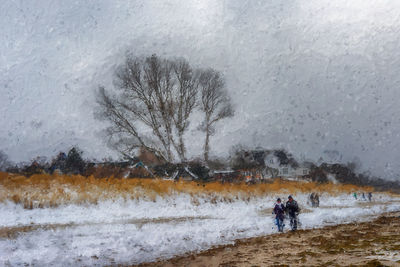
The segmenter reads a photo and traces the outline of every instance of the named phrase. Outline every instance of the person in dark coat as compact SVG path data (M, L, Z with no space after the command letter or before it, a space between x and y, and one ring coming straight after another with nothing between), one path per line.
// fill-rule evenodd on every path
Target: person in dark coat
M284 219L285 207L282 202L281 204L281 200L282 199L278 198L273 211L276 216L275 219L277 227L279 232L283 232L284 224L283 225Z
M314 196L315 207L319 207L320 202L319 198L319 194L317 192Z
M300 211L300 209L297 203L290 194L286 203L285 211L289 216L291 229L292 231L296 231L297 230L298 220L298 215Z
M311 193L309 197L310 202L312 207L315 207L315 194L313 193Z

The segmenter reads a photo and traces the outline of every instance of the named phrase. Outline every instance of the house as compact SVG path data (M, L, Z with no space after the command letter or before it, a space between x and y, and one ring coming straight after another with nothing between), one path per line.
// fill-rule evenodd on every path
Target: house
M288 165L283 165L278 168L279 173L278 176L283 177L300 177L309 175L310 171L310 169L306 167L295 167Z
M269 153L265 158L266 169L269 173L268 177L279 177L290 178L288 177L297 178L304 177L310 175L310 168L305 165L300 165L292 158L290 156L288 157L284 151L273 151L273 153Z
M272 168L277 169L280 167L281 163L280 159L273 153L269 153L265 158L265 166Z
M249 182L257 181L261 181L278 177L283 177L287 178L291 177L296 178L306 178L310 173L310 168L305 164L300 165L291 154L286 151L281 149L275 150L270 150L258 148L257 149L248 151L244 150L240 150L236 152L235 157L233 161L238 169L240 169L241 174L244 179Z

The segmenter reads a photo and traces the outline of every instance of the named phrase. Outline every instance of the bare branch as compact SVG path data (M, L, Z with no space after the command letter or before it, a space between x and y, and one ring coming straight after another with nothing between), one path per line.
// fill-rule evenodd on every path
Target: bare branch
M118 91L117 96L113 97L107 95L104 88L100 88L98 95L98 102L102 110L102 118L108 120L112 125L113 130L111 135L115 140L120 153L126 156L139 146L143 146L150 151L153 151L169 162L174 161L174 154L178 155L181 161L185 161L185 148L183 135L187 131L191 115L195 107L198 90L198 78L188 63L184 60L166 60L153 55L146 58L140 58L128 56L125 62L116 70L114 84ZM147 135L142 134L147 129ZM123 147L120 143L127 143Z
M209 147L209 140L210 136L214 133L213 129L213 125L220 120L229 117L233 116L234 114L230 99L226 90L224 80L218 72L212 69L207 69L200 72L199 83L201 90L201 108L204 113L203 129L206 135L205 143L204 148L204 158L206 162L208 161Z

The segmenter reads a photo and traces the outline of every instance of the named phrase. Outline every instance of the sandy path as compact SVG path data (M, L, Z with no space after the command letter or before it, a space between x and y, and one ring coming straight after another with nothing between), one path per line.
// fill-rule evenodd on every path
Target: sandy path
M371 222L357 223L325 227L325 228L292 232L242 240L237 241L234 245L230 245L214 248L198 254L194 254L154 263L143 264L139 266L258 266L364 266L400 266L400 213L386 214Z

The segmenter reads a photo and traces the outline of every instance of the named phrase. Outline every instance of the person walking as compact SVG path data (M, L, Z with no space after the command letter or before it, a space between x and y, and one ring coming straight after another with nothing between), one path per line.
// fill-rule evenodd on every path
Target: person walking
M297 203L290 194L286 203L285 211L289 216L291 229L292 231L296 231L297 230L298 220L298 215L300 211L300 209Z
M372 192L369 192L368 195L368 199L370 203L372 200Z
M312 207L315 207L315 194L312 192L309 197L310 202Z
M319 198L319 194L317 192L314 196L314 203L315 207L319 207L320 202Z
M285 207L282 202L281 204L281 200L282 199L278 198L273 211L276 216L275 219L276 224L279 232L283 232L284 224L284 219Z

